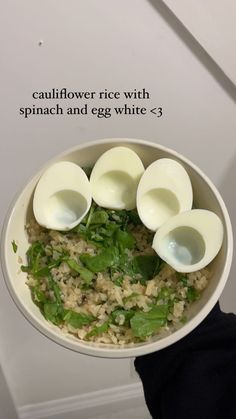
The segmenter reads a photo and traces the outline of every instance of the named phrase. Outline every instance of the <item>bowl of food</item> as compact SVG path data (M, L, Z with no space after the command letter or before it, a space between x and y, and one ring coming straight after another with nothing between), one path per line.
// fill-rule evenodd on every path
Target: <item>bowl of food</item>
M202 171L182 155L161 145L141 140L123 138L99 140L80 145L57 156L46 164L26 185L12 204L3 227L1 245L2 268L7 287L12 298L23 315L36 329L55 342L69 349L89 355L114 358L133 357L159 350L176 342L194 329L209 313L219 298L227 280L231 264L233 244L231 224L226 207L217 189Z

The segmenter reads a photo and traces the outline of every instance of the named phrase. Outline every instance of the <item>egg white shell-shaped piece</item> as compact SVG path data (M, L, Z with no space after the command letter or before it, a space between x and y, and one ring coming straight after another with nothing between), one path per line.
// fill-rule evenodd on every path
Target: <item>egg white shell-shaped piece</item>
M163 158L153 162L145 171L140 181L137 191L137 208L140 218L145 226L154 232L165 222L171 217L181 212L189 210L192 208L193 194L191 182L188 174L182 165L173 159Z
M33 210L36 220L40 225L49 229L60 230L62 231L69 230L76 226L87 213L89 210L92 201L91 192L89 181L85 173L77 164L71 162L64 161L58 162L49 167L42 175L35 189L33 201Z
M94 166L90 177L90 181L92 192L92 197L97 204L105 208L116 209L123 209L130 210L136 208L136 194L139 181L144 171L144 167L142 162L138 155L134 151L129 148L121 146L117 146L110 149L101 155Z
M177 215L168 220L155 234L152 246L158 255L178 272L183 272L187 273L197 271L208 265L215 257L221 248L223 240L223 224L220 218L214 213L210 211L201 209L194 209Z

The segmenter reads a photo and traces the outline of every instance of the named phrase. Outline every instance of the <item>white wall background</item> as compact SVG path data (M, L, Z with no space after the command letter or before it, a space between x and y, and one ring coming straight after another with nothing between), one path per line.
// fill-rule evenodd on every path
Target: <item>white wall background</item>
M236 89L206 54L167 11L160 1L150 0L102 0L98 1L92 0L34 0L9 0L2 5L0 21L1 59L1 129L0 149L1 222L14 195L34 172L48 159L59 152L76 144L99 138L112 137L124 137L143 138L172 147L186 156L200 166L219 188L229 209L234 227L236 223L235 199L234 195L236 172ZM91 358L68 351L47 340L32 328L21 315L11 301L1 277L0 288L0 359L17 407L75 395L113 386L132 383L136 379L131 377L129 360L108 360ZM66 87L72 90L97 90L102 89L121 90L144 87L150 91L153 107L163 105L164 115L161 119L130 117L99 119L94 117L36 116L25 120L19 114L18 107L32 105L31 94L34 90L48 90L54 87ZM222 307L228 311L236 311L236 286L235 281L236 267L234 262L228 283L222 297ZM40 39L44 44L38 46Z

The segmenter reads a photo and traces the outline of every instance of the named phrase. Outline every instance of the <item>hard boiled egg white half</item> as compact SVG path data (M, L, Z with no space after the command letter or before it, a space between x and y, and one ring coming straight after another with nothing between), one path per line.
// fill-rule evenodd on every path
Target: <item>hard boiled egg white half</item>
M61 162L57 162L46 170L41 177L36 187L33 200L33 211L38 224L48 229L61 230L69 230L76 226L88 212L90 208L92 199L89 181L85 173L77 164L71 162L63 161Z
M223 225L221 219L214 213L210 211L201 209L195 209L178 214L171 218L159 228L154 237L152 246L159 256L178 272L183 272L187 273L197 271L208 265L215 257L221 248L223 240Z
M92 192L92 196L95 202L101 207L119 210L122 209L131 210L136 207L136 194L139 181L144 171L144 167L142 162L138 155L134 151L129 148L121 146L114 147L102 154L95 164L90 177L90 181Z
M163 158L153 162L145 171L140 181L137 191L137 208L139 216L145 226L154 232L165 222L170 218L184 211L192 209L193 195L191 182L188 174L182 165L173 159Z

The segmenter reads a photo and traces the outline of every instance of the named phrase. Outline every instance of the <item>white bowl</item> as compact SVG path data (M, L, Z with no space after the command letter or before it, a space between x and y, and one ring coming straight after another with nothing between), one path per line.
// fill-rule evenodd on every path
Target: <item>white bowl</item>
M27 320L37 329L51 340L69 349L85 354L96 356L114 358L133 357L156 351L173 344L193 330L209 313L219 298L227 281L232 259L233 242L231 225L228 213L220 194L212 183L201 170L188 160L176 152L160 145L141 140L131 139L104 139L80 145L61 154L50 161L28 183L12 204L4 224L1 243L2 268L6 284L12 298ZM32 201L34 189L40 176L47 167L57 161L72 161L84 167L91 167L102 153L116 145L123 145L131 148L139 155L145 166L159 158L173 158L180 162L186 169L191 179L194 196L194 205L199 208L208 209L216 213L224 223L224 241L220 252L211 264L211 269L213 273L208 286L204 291L200 299L192 304L188 314L188 322L171 334L163 337L154 337L151 342L135 344L130 346L120 348L112 345L98 344L80 341L72 335L62 333L59 328L45 320L38 307L33 303L29 288L25 283L27 274L20 271L19 255L25 265L26 261L26 252L29 245L25 225L32 214ZM18 244L18 251L14 255L11 244L13 240Z

